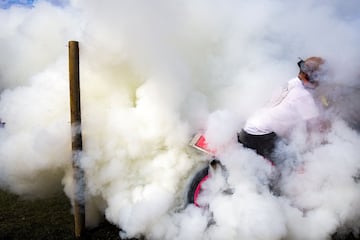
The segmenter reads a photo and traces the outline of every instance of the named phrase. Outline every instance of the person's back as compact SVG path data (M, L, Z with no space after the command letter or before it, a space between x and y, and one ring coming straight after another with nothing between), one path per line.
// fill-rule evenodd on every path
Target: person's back
M299 124L310 122L319 117L319 111L311 93L312 89L316 88L318 84L317 79L313 79L324 62L324 60L318 57L311 57L305 61L301 60L298 64L300 68L300 71L297 78L294 78L288 81L287 85L280 94L271 100L267 106L257 112L247 120L244 127L238 136L238 140L246 147L254 149L259 154L271 160L271 155L274 150L276 142L279 137L287 137L295 127Z
M256 112L253 116L248 119L243 129L248 133L254 135L260 135L274 132L281 137L286 137L291 129L293 129L297 124L317 117L319 113L311 94L304 87L298 78L294 78L289 81L286 87L279 97L281 98L271 102L265 107Z

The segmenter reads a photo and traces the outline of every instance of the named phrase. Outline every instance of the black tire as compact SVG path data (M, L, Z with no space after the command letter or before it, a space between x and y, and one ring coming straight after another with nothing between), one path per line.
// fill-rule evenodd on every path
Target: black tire
M209 166L206 166L197 172L193 178L189 186L187 194L187 204L195 204L195 193L198 186L204 178L208 176L209 170Z

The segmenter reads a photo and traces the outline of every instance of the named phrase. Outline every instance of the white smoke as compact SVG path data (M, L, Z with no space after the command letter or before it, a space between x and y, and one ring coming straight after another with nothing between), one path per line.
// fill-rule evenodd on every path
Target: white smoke
M0 119L7 123L0 131L0 187L21 195L33 197L45 196L64 187L64 191L72 198L71 148L68 90L67 42L74 39L80 42L80 66L83 144L82 165L85 171L87 188L87 225L96 225L102 216L122 229L122 237L137 237L142 235L150 239L327 239L335 232L358 231L359 207L359 134L343 122L342 117L354 127L359 127L359 78L360 3L356 0L348 1L249 1L170 1L82 0L64 1L60 6L38 0L32 9L16 6L1 11L0 40L1 57L0 62ZM277 176L277 170L252 151L236 143L236 132L240 130L246 118L265 103L272 91L297 74L296 57L306 58L313 55L324 57L333 73L331 81L339 91L324 89L334 109L329 112L334 119L332 130L324 138L316 138L309 144L303 134L295 132L292 144L283 147L290 160L282 164L278 196L268 189L269 180ZM184 197L189 179L200 166L206 163L206 157L187 146L191 136L200 131L205 131L210 145L220 149L219 157L229 172L226 181L220 172L214 172L200 200L208 203L208 210L189 205L184 207ZM234 194L222 194L228 187Z

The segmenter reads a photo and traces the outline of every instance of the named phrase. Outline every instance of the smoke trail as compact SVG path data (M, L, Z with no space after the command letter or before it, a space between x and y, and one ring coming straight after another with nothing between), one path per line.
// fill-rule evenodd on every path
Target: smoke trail
M1 80L0 117L7 124L0 131L0 187L18 194L35 197L44 196L63 187L70 199L72 194L69 111L67 73L67 41L74 39L80 41L83 135L84 148L82 163L86 174L88 206L87 224L96 225L104 213L107 220L122 228L122 237L136 237L143 235L149 239L325 239L335 233L359 230L359 167L358 158L359 134L354 129L359 129L359 57L359 3L355 1L303 1L299 3L288 1L230 1L226 4L220 1L114 1L73 0L52 4L46 1L35 1L33 9L16 6L0 10L0 21L8 23L0 25L0 76ZM289 157L281 167L282 175L279 184L280 195L276 195L266 186L277 171L253 152L236 143L234 136L249 115L264 104L274 90L297 73L296 62L298 57L305 58L312 55L324 56L333 76L325 80L320 95L326 95L330 105L328 113L333 121L333 128L324 138L316 135L310 143L300 131L295 131L292 143L284 147L283 154ZM192 206L184 206L184 194L190 177L200 165L206 163L206 158L188 147L188 141L197 131L206 131L210 145L221 149L218 156L229 172L225 182L221 173L215 171L200 199L208 204L208 211ZM224 188L232 188L233 195L222 195Z

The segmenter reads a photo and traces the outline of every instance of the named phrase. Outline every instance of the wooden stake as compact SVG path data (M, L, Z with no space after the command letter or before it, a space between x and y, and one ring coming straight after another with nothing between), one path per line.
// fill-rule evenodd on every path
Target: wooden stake
M79 47L77 41L69 41L69 74L70 96L71 123L72 131L72 163L74 174L74 214L75 232L75 236L78 240L84 238L85 230L85 185L84 172L80 164L80 160L82 149L81 121L80 92L79 69Z

